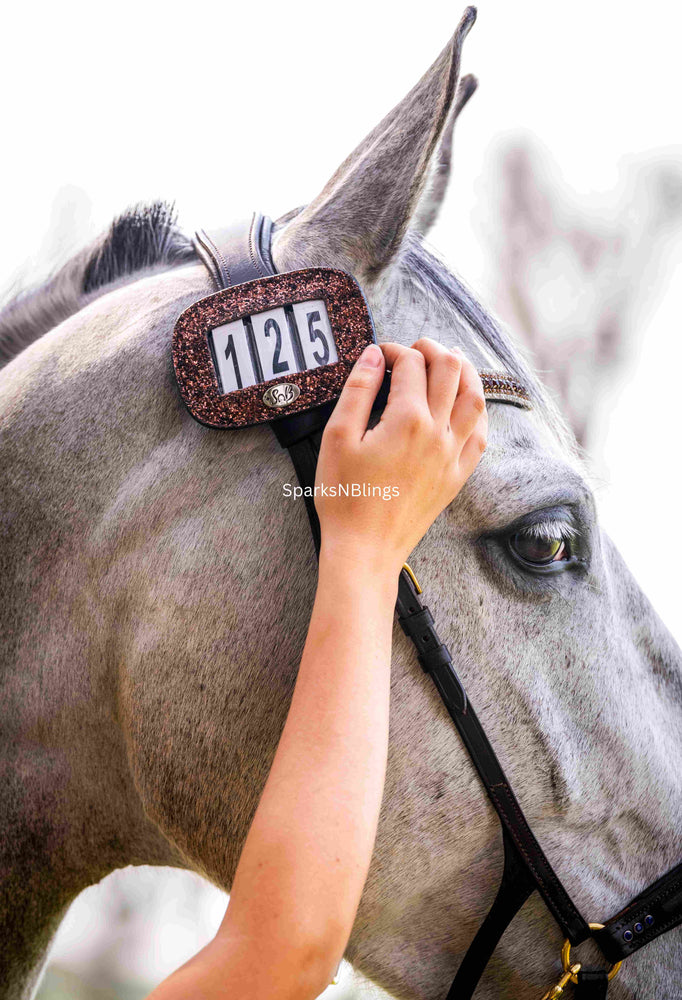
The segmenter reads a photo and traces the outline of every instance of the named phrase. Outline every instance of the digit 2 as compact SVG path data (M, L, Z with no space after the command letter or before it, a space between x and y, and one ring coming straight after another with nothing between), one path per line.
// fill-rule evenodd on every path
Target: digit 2
M264 336L269 337L272 330L274 330L276 340L273 358L273 374L280 374L289 370L288 362L284 361L280 361L280 354L282 346L282 340L280 328L278 324L273 318L269 318L264 325Z

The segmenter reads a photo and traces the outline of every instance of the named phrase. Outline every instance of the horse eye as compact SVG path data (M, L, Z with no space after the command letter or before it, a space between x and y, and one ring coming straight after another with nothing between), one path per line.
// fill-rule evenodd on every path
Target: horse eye
M563 537L551 538L542 538L529 533L519 532L509 537L509 545L513 553L523 562L538 565L543 565L561 561L570 558L569 545Z

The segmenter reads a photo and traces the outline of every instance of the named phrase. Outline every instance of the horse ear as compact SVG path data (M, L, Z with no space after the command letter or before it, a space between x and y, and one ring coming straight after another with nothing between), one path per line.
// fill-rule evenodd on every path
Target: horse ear
M342 164L319 195L285 227L275 240L273 250L275 266L281 271L308 266L336 266L370 280L376 278L395 256L412 221L416 220L421 232L433 222L447 185L452 134L456 116L476 88L474 78L466 78L457 90L462 44L476 18L476 8L468 7L449 43L425 75L398 105L391 111Z

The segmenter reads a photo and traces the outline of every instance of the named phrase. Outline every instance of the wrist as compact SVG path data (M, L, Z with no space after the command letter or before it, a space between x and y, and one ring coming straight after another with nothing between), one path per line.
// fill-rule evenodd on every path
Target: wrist
M335 579L344 578L356 582L360 587L365 587L370 583L375 590L384 592L395 601L397 594L398 581L402 563L398 557L391 553L351 538L331 539L323 537L320 552L319 565L321 578L330 575Z

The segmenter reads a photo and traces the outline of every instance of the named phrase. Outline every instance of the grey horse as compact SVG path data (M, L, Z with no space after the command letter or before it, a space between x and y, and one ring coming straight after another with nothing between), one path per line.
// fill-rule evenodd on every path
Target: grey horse
M14 302L0 318L5 367L0 373L1 559L0 996L5 1000L31 997L58 921L76 894L118 867L148 863L190 868L227 890L285 718L312 606L316 564L303 505L283 496L293 468L266 428L221 433L195 424L181 403L172 372L169 337L180 311L212 290L207 274L164 206L134 210L42 287ZM277 223L273 254L278 270L328 264L354 273L370 299L379 337L410 344L423 334L462 348L480 366L506 369L526 383L535 403L532 413L490 403L490 445L475 475L422 541L411 558L442 634L540 842L586 918L600 922L680 859L682 841L680 653L598 524L593 495L570 436L519 352L484 309L422 242L447 185L453 122L475 86L469 76L458 82L461 44L475 17L468 9L448 46L416 86L343 163L317 198ZM401 631L395 628L389 771L375 855L347 954L354 966L398 998L440 999L495 893L502 855L498 823L438 696ZM533 897L513 921L479 990L480 998L538 997L556 977L561 939L547 910ZM682 958L679 928L630 959L612 985L613 998L678 997ZM527 561L531 540L559 553L549 567Z

